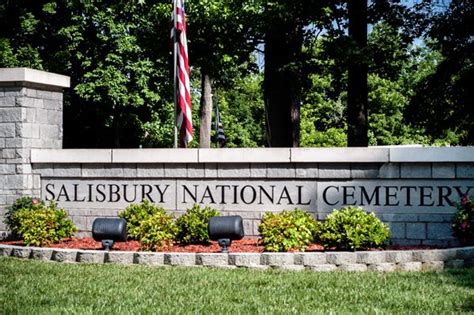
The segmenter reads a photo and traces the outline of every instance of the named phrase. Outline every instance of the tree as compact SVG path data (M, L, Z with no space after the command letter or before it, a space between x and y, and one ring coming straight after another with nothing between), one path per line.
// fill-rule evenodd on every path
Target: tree
M350 0L348 3L349 27L349 35L352 40L352 47L348 71L348 108L347 112L348 122L348 146L368 146L368 124L367 77L368 69L365 57L367 42L367 0Z
M2 51L11 56L11 51L18 62L10 61L12 65L30 66L35 68L69 75L71 79L71 90L66 91L64 112L65 128L64 146L69 147L137 147L143 135L142 122L154 117L166 116L160 113L167 103L166 99L171 95L171 88L167 91L169 57L169 20L170 4L157 1L140 2L118 1L111 3L107 1L81 1L77 0L61 1L22 1L9 1L0 7L1 20L9 34L2 35ZM30 57L27 61L24 56Z
M474 120L472 108L473 99L472 83L474 79L473 53L474 49L472 38L473 31L472 20L474 16L474 5L472 1L460 0L453 0L450 4L448 10L440 12L430 19L430 24L426 36L430 47L441 52L443 57L432 74L428 76L418 84L415 97L411 101L409 117L408 121L426 129L428 133L438 137L445 138L453 144L474 145Z
M249 74L257 68L252 66L251 60L255 45L254 17L258 9L253 1L222 0L218 1L203 0L189 3L187 7L190 60L194 69L200 71L201 85L199 146L203 148L210 148L212 107L212 89L220 87L230 88L236 76Z
M308 73L305 69L308 56L304 54L303 49L305 42L309 39L316 28L316 24L331 24L325 16L331 14L333 7L338 5L330 1L290 1L277 0L273 1L266 1L262 13L262 32L265 46L264 93L264 98L266 114L266 128L268 145L275 147L295 147L300 145L300 110L302 98L301 94L304 83L307 79Z

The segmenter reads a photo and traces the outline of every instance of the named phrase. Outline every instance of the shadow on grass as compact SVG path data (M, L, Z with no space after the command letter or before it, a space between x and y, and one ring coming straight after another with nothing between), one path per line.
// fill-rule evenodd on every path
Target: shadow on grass
M457 269L446 270L446 274L454 280L456 285L467 288L473 290L473 294L469 296L467 300L462 304L461 309L464 312L474 312L474 268L472 268L467 270L468 272L466 273L466 269L463 270Z

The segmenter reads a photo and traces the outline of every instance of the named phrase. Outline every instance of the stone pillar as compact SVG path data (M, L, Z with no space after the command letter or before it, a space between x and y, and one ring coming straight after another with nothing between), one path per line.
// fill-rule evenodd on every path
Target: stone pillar
M0 68L0 238L4 237L6 229L3 220L5 208L10 205L19 197L24 195L35 196L40 196L40 179L38 175L33 175L30 162L30 149L35 148L62 148L63 104L63 88L70 87L70 77L26 68Z

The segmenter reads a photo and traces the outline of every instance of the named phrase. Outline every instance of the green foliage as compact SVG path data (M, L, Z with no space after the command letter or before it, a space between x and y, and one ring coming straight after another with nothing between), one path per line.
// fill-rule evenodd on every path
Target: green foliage
M352 250L365 249L377 247L383 247L390 236L390 231L387 225L383 223L376 217L374 213L366 213L362 208L349 206L341 210L336 210L329 215L321 226L321 232L318 237L320 241L325 248L335 248L339 250Z
M194 205L193 207L186 210L186 213L177 219L176 224L178 228L177 240L184 244L208 244L210 240L208 232L208 223L211 217L220 216L220 212L207 206L202 208L198 205Z
M460 203L457 206L457 211L453 218L452 224L452 228L454 236L460 240L462 244L467 245L474 245L474 197L469 197L468 195L464 195L461 199Z
M296 209L292 211L286 210L279 213L273 213L269 212L265 213L258 228L259 232L261 235L265 250L274 252L294 250L300 251L304 251L308 245L312 243L318 233L319 224L309 213Z
M11 206L6 209L4 221L8 228L11 232L16 234L19 232L20 224L16 215L20 210L35 210L41 208L45 204L43 200L35 197L24 196L17 199Z
M129 205L126 209L118 214L119 217L125 219L127 222L127 231L129 238L139 240L140 226L144 221L148 219L152 216L156 214L166 214L165 210L161 207L156 206L149 201L150 200L145 199L139 204L133 204Z
M265 145L265 134L263 97L261 87L262 79L262 75L249 75L235 80L233 88L229 90L218 91L219 104L219 108L226 138L226 147L261 147ZM213 130L215 136L215 130Z
M410 104L409 113L410 122L425 129L428 134L435 138L445 139L448 143L458 145L474 145L474 120L472 106L473 101L472 84L474 76L474 59L472 39L472 27L465 27L471 24L474 8L472 1L460 0L449 1L449 7L445 10L438 11L427 19L427 35L432 39L426 43L433 50L441 53L443 58L439 58L431 74L418 81L415 91L416 92Z
M174 222L173 217L167 214L162 210L151 215L140 224L137 231L137 238L139 239L142 250L153 251L157 251L172 246L178 232L178 228Z
M23 208L15 213L13 217L18 224L17 232L24 241L25 245L42 246L46 246L52 243L58 242L65 238L72 237L77 230L71 220L67 218L67 212L63 209L59 209L55 203L51 202L49 206L45 206L40 203L35 204L32 208Z

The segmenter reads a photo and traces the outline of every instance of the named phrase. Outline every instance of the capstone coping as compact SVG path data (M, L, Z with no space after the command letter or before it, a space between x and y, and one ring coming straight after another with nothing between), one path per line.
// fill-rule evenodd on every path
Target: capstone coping
M31 149L31 163L143 163L179 163L214 164L229 163L235 164L250 163L322 163L382 163L386 164L393 163L472 163L474 154L474 147L451 147L447 148L431 147L408 148L404 147L370 147L366 148L238 148L216 149L133 149Z
M70 77L64 75L27 68L0 68L0 83L19 82L25 82L53 86L64 88L70 87Z

